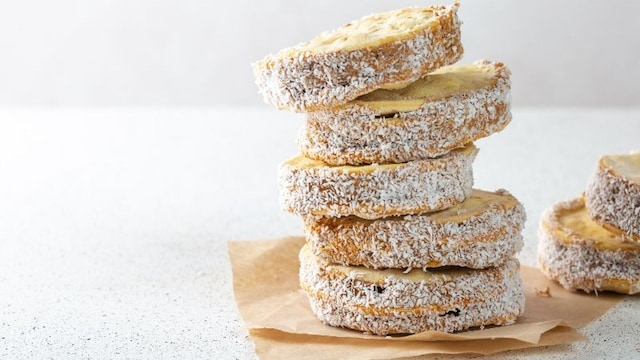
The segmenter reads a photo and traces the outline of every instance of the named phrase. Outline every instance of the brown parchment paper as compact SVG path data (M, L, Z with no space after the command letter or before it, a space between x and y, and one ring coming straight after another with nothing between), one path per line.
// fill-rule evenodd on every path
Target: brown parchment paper
M568 343L586 339L574 329L581 327L596 319L621 300L624 296L613 294L589 294L567 291L548 279L537 269L521 266L521 275L525 283L526 306L525 314L513 325L501 327L491 327L452 334L432 331L400 337L381 337L350 330L331 327L320 322L311 311L306 296L298 287L298 253L305 241L303 237L287 237L272 240L228 242L228 247L232 266L235 297L240 312L254 341L258 355L264 359L288 358L313 359L328 358L381 359L406 357L437 353L450 354L471 353L488 354L515 349Z

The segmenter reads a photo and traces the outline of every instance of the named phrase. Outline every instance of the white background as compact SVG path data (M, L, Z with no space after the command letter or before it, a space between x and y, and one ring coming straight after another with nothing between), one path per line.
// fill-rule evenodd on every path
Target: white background
M434 1L357 1L335 0L310 1L288 0L263 1L161 0L36 0L8 1L0 1L0 106L243 106L264 105L257 94L249 64L270 52L311 39L314 35L370 13L412 5L430 5ZM637 106L640 102L640 20L640 2L618 0L612 1L515 1L501 0L483 1L461 0L460 17L463 21L463 40L467 62L482 58L506 62L513 71L513 102L515 106Z
M261 239L301 233L299 219L278 209L276 175L277 164L295 152L294 138L301 116L268 108L257 94L249 64L265 55L372 12L431 2L404 1L294 0L254 1L189 0L0 0L0 107L60 106L71 107L171 106L179 109L0 109L0 359L155 358L178 359L255 358L253 346L235 305L226 241L232 239ZM638 149L640 110L612 108L639 106L640 2L461 0L465 62L483 58L506 62L513 71L514 121L506 130L478 143L481 150L473 169L477 188L491 190L504 186L524 203L528 216L522 262L535 266L536 232L542 210L556 202L580 195L599 155ZM504 353L502 359L632 358L638 355L640 301L631 296L599 320L580 330L591 340L573 345ZM543 106L568 107L606 106L610 109L538 109ZM225 107L229 109L181 109L195 107Z

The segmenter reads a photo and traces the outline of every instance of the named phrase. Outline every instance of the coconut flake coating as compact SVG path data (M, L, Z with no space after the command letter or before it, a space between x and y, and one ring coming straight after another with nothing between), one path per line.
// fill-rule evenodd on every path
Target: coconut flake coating
M349 267L323 263L303 247L300 253L300 281L302 289L307 293L313 311L320 320L332 326L344 327L379 335L413 333L431 330L449 332L459 331L478 326L512 324L524 312L525 300L517 259L511 258L501 266L480 270L450 267L429 271L414 269L407 273L397 270L374 270L361 267Z
M304 216L320 216L337 217L353 215L366 219L374 219L387 216L417 214L445 209L463 201L470 196L473 183L472 163L476 156L478 150L472 143L465 148L453 151L439 158L419 160L398 164L355 166L330 166L321 162L298 156L287 161L280 166L278 173L278 182L280 190L280 204L284 210Z
M500 265L521 250L523 243L521 234L526 218L524 207L512 196L503 189L494 193L477 190L473 190L471 197L463 202L443 211L416 215L388 217L374 220L366 220L355 217L330 218L305 217L304 222L305 233L311 252L323 261L345 265L364 266L372 268L428 268L451 265L478 269Z
M500 131L506 127L512 119L510 109L510 71L503 63L476 61L473 65L493 75L487 86L479 89L475 88L426 100L415 110L394 112L390 114L381 114L379 109L372 108L369 101L352 101L338 108L315 111L308 114L306 121L297 138L297 145L302 154L310 158L317 159L333 165L379 163L394 163L439 156L468 143ZM445 67L437 72L444 72ZM389 106L394 107L393 101Z
M574 290L578 289L586 292L611 291L626 294L640 293L640 245L625 242L621 234L609 231L590 220L582 198L558 203L543 213L539 231L538 261L544 274L567 289Z
M362 19L337 30L344 32L347 27L356 28L364 21L374 22L371 34L386 34L382 40L370 46L340 46L340 40L367 36L367 34L359 34L336 39L335 44L314 46L317 39L291 48L285 49L274 55L270 55L252 65L257 85L266 102L278 108L301 112L305 112L338 106L376 89L416 80L440 67L454 63L462 57L463 49L460 39L460 21L457 16L458 3L448 6L439 6L423 9L409 8L397 11L398 18L402 19L404 13L412 16L421 11L426 14L424 20L412 30L393 28L375 28L375 20Z
M584 194L587 208L592 219L596 222L612 230L626 233L626 240L640 243L640 182L618 173L601 159L587 186ZM640 154L630 155L640 158Z

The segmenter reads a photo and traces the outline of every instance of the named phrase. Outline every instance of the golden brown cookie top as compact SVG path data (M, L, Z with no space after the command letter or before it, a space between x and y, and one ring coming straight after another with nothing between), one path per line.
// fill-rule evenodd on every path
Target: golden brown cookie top
M620 155L606 155L601 158L599 164L600 168L607 168L611 170L614 175L623 177L630 181L640 183L640 152L635 153Z
M636 251L640 251L640 243L626 241L624 236L619 233L610 231L606 229L592 220L584 204L583 197L557 204L548 212L543 217L541 225L557 239L566 244L579 244L585 246L589 246L598 250L613 251L617 250Z
M498 62L479 61L472 64L451 65L441 68L402 88L396 89L379 89L355 99L354 103L365 106L383 115L398 112L414 111L422 107L425 103L445 99L451 96L463 94L472 94L484 89L492 88L497 84L500 77L509 78L510 72L503 64Z

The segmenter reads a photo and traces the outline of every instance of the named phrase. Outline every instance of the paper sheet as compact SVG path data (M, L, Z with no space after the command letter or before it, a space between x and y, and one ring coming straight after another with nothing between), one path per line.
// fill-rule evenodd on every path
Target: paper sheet
M489 354L507 350L567 343L585 339L576 330L601 316L625 296L615 294L589 294L568 291L546 278L538 269L521 266L521 275L525 283L526 305L525 313L514 325L473 330L451 334L432 331L400 337L382 337L328 326L319 321L311 311L307 298L298 285L298 253L304 242L303 237L287 237L272 240L237 242L229 242L229 252L233 269L235 298L240 312L256 345L257 354L264 359L293 357L303 359L336 358L378 359L407 357L433 353L470 353Z

